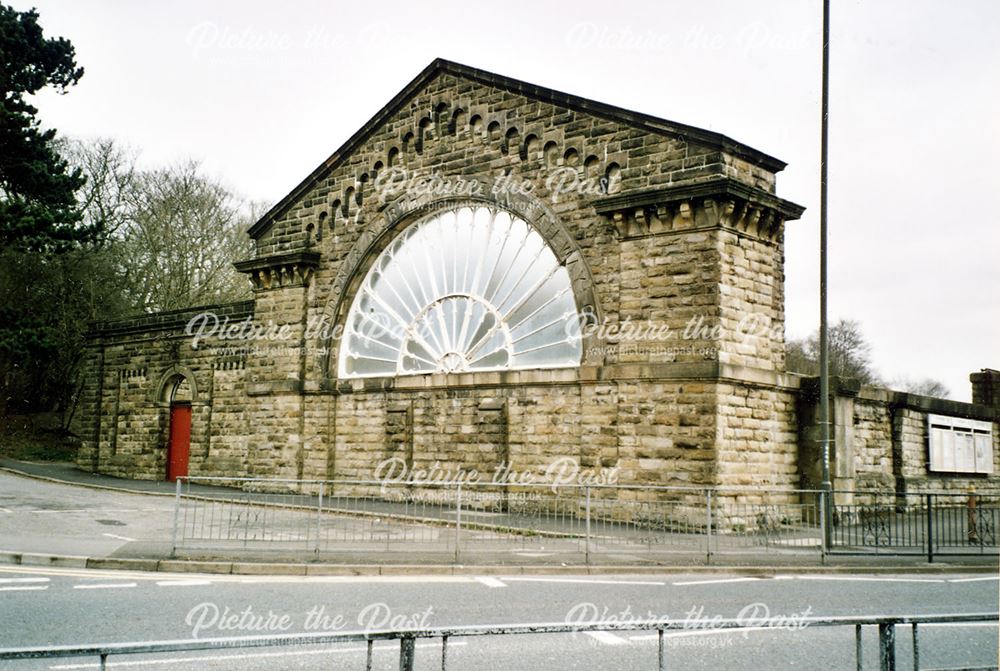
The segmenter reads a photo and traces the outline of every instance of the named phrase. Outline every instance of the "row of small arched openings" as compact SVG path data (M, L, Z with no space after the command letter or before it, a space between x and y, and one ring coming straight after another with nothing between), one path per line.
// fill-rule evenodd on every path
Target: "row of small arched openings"
M449 104L442 102L435 107L432 116L423 116L414 130L407 131L401 138L399 146L393 145L386 152L385 160L376 160L368 171L360 173L353 186L347 187L339 198L332 199L328 209L319 213L317 226L312 223L305 226L310 243L314 232L317 240L322 240L323 229L328 226L332 229L338 216L348 219L354 207L361 208L367 187L376 180L383 169L396 167L412 152L422 156L432 127L436 136L455 135L468 131L486 141L498 143L501 153L506 156L515 152L521 161L541 159L548 168L566 167L575 168L582 164L582 178L595 181L610 193L621 177L621 167L616 161L609 162L601 171L601 160L591 153L581 161L581 154L574 146L561 150L557 142L550 140L543 143L538 135L529 133L523 137L517 126L511 126L501 133L502 125L496 120L486 123L481 115L475 113L469 118L465 109L459 106L449 115Z

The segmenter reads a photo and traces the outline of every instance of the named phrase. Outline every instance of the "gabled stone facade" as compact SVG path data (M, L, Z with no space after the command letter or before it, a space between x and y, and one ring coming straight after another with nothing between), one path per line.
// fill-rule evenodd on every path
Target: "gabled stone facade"
M127 477L164 478L171 385L188 380L192 407L190 474L293 478L374 478L377 463L396 456L411 467L542 470L557 457L573 457L583 469L616 469L623 484L799 487L815 455L808 446L799 377L786 374L784 355L784 227L804 209L777 196L775 177L785 163L721 135L610 106L438 59L251 229L257 254L236 264L254 286L254 300L247 304L216 306L97 326L89 352L89 376L80 411L81 467ZM539 232L569 275L576 307L586 325L579 367L343 378L338 373L342 329L359 286L378 257L407 227L437 211L481 204L511 212ZM229 317L229 327L245 323L280 331L280 338L246 340L208 327ZM878 442L893 459L893 441ZM970 405L979 416L995 411Z

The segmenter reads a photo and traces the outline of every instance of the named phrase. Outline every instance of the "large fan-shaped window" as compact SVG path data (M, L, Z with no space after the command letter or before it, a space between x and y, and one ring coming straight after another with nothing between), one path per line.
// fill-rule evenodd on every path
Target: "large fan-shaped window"
M430 217L409 227L384 250L369 271L351 306L340 352L340 376L353 377L579 366L581 351L576 307L568 273L536 230L522 220L506 212L483 207L468 207Z

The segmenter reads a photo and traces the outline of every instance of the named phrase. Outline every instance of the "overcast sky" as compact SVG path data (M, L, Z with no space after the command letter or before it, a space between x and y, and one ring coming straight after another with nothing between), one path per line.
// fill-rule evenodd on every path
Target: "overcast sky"
M237 2L173 1L168 3L79 0L14 2L18 10L37 6L46 34L69 37L87 74L66 96L43 94L37 100L44 123L74 137L111 136L136 146L147 166L194 156L207 171L247 197L275 203L317 166L436 56L597 100L720 132L789 163L778 177L778 195L808 207L802 220L788 223L786 235L787 336L801 337L817 328L821 0L577 2ZM1000 194L1000 87L999 4L995 0L943 2L833 0L831 47L830 318L857 318L872 344L874 364L885 379L936 377L960 400L970 400L968 374L983 367L1000 368L1000 310L997 299L1000 222L992 199Z

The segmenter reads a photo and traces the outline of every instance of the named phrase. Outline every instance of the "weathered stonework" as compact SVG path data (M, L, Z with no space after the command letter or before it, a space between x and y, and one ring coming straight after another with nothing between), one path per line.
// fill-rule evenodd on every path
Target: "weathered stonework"
M251 229L257 255L235 264L254 286L253 302L154 315L95 327L86 360L88 375L78 416L81 467L124 477L164 478L171 403L191 404L190 474L305 479L372 479L379 463L394 459L408 467L542 472L559 458L570 457L583 469L616 469L621 484L762 487L788 491L811 481L815 459L812 403L784 368L784 226L804 209L775 196L775 176L784 163L721 135L589 101L444 61L436 61ZM568 273L577 310L595 330L585 331L580 367L570 368L343 379L337 373L341 330L354 296L379 254L405 229L434 210L485 203L519 216L536 229ZM908 407L873 392L838 402L840 427L836 457L838 484L886 487L935 485L948 479L927 477L919 431L907 422ZM402 168L409 174L482 185L481 191L456 193L386 188L385 177ZM249 340L225 336L225 328L198 338L200 313L281 330L278 339ZM618 494L626 498L674 496L635 488ZM639 325L648 327L621 340L613 334ZM498 179L522 188L492 190Z

